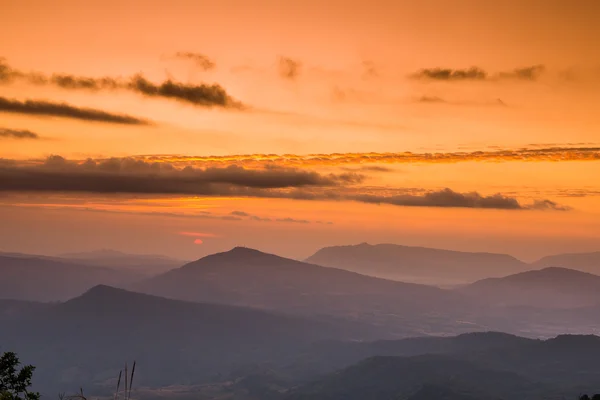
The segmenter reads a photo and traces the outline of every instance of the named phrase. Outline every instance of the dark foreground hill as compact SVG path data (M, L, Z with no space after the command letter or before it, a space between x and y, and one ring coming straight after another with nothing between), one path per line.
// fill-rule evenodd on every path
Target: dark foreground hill
M426 388L433 386L437 388L436 392L441 392L455 399L463 397L478 399L513 399L528 400L541 399L554 392L554 388L535 382L511 372L488 369L477 366L467 361L440 355L426 355L411 357L386 357L380 356L367 359L355 365L293 390L285 398L291 400L361 400L366 399L389 400L398 400L418 398Z
M151 294L189 301L211 302L247 306L301 315L330 315L373 324L382 327L382 337L404 336L421 334L454 333L466 328L455 321L472 311L472 306L461 294L435 287L391 281L367 276L339 269L323 267L264 253L251 249L238 247L230 251L209 256L135 285L131 289Z
M312 356L304 355L304 372L310 367L327 366L319 371L325 376L315 378L312 383L301 385L288 393L289 399L324 400L372 398L383 399L410 399L422 392L439 392L450 399L467 397L478 399L551 399L574 398L580 393L597 391L597 386L600 379L600 338L596 336L563 335L546 341L526 339L500 333L476 333L450 338L420 338L368 343L329 343L314 349ZM301 370L299 362L295 367Z
M17 256L0 256L0 298L35 301L56 301L65 300L81 294L96 285L103 284L114 286L123 286L141 279L141 275L133 272L73 263L24 255Z
M476 297L479 300L488 303L511 306L527 306L545 308L573 308L590 306L600 304L600 276L565 268L549 267L544 269L529 271L500 278L488 278L463 287L458 290L462 293Z
M489 277L497 277L527 270L527 264L511 256L504 254L462 252L420 247L415 247L390 244L384 244L372 245L364 243L357 245L326 247L318 251L306 260L306 262L324 266L344 269L368 275L408 282L447 284L465 283Z
M214 380L245 364L281 363L313 341L347 338L348 328L342 323L321 321L278 315L258 310L222 305L189 303L129 292L105 286L97 286L81 296L63 303L25 312L22 318L15 319L0 330L0 341L2 348L17 352L23 361L37 366L35 382L44 393L54 395L60 391L75 391L81 384L91 393L111 390L119 369L125 361L137 360L139 368L138 384L152 386L201 383Z

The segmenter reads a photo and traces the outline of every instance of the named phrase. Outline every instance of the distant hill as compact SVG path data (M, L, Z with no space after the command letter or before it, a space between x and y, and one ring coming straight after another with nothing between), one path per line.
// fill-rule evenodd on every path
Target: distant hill
M339 269L323 267L264 253L251 249L238 247L230 251L209 256L130 287L134 290L176 299L247 306L302 315L333 315L357 321L366 321L380 326L386 337L403 336L419 334L433 334L444 328L448 332L457 332L452 329L474 329L474 326L461 327L456 323L457 313L461 315L470 311L471 307L461 294L423 285L403 283L371 277Z
M45 303L29 301L6 299L0 299L0 322L5 323L9 323L11 320L24 318L33 314L52 307L52 303Z
M146 254L130 254L108 249L103 249L94 251L64 254L59 257L71 260L76 260L77 263L90 265L101 266L117 269L129 269L136 272L151 275L156 275L181 266L187 262L162 255Z
M563 335L547 340L533 340L492 332L461 335L453 338L415 338L402 340L367 343L329 343L316 346L312 353L312 360L301 357L295 367L299 372L302 364L305 369L314 368L319 363L328 367L317 371L324 377L317 377L313 382L291 390L288 399L300 400L337 399L411 399L418 394L438 392L451 399L471 396L476 399L559 399L575 397L580 393L595 391L600 377L600 337L591 335Z
M257 310L223 305L190 303L130 292L105 286L96 286L81 296L60 304L53 305L3 327L0 331L1 347L17 351L23 361L37 365L35 382L44 393L72 392L82 386L90 393L103 393L113 390L118 371L125 361L138 360L139 375L135 376L139 386L155 386L200 383L216 379L247 363L277 363L300 352L303 347L316 340L347 339L345 326L331 322L284 316Z
M511 256L504 254L462 252L420 247L414 247L391 244L384 244L372 245L365 243L357 245L325 247L304 261L314 264L343 269L369 275L402 281L431 284L457 284L470 282L489 277L497 277L527 270L527 264Z
M101 284L120 286L126 285L141 279L142 275L129 271L121 271L113 269L79 264L29 256L21 255L16 257L0 256L0 298L9 299L37 301L54 301L65 300L81 294L92 287Z
M488 278L458 289L462 293L472 296L489 303L512 306L519 305L546 308L569 308L582 307L600 304L600 276L564 268L549 267L544 269L524 272L500 278Z
M360 342L329 341L314 344L288 367L290 374L299 375L306 373L310 375L329 373L335 370L349 366L367 358L378 356L396 356L409 357L428 354L455 355L474 353L499 352L508 349L512 349L538 342L537 340L525 338L498 332L477 332L448 337L418 337L395 340L384 340Z
M588 253L571 253L546 256L535 262L532 265L538 268L549 267L560 267L574 269L595 274L600 274L600 252L592 252Z
M441 355L425 355L412 357L373 357L292 391L286 398L290 400L360 400L367 399L390 400L418 399L426 391L452 395L451 399L516 399L525 400L542 399L544 395L554 392L546 386L511 372L482 368L467 361ZM431 399L443 399L443 397L431 397Z

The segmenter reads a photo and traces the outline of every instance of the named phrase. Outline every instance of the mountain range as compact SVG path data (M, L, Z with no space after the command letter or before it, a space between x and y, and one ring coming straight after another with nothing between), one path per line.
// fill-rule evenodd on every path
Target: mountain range
M381 279L339 269L323 267L281 257L242 247L238 247L227 252L215 254L130 286L130 290L181 300L200 302L211 302L246 306L298 315L325 316L335 316L379 326L381 334L387 337L394 337L418 334L431 334L442 331L447 333L459 331L466 328L455 322L457 318L463 318L474 312L474 307L463 294L429 286ZM415 324L415 317L420 321Z
M101 393L112 390L120 367L127 361L137 360L140 372L136 379L140 385L157 386L175 384L192 384L210 381L248 363L279 363L316 341L353 338L347 325L337 320L320 320L282 315L249 308L184 302L147 295L101 285L95 287L78 297L62 303L37 307L22 307L0 331L1 347L17 352L23 361L36 364L36 382L46 394L77 390L83 384L89 391Z
M23 362L36 364L36 389L47 395L77 390L81 386L94 395L108 395L114 388L119 369L125 361L137 360L136 384L151 398L167 387L190 388L189 397L213 399L222 398L279 400L376 398L380 399L414 399L429 393L439 393L453 399L546 399L593 390L600 379L600 338L595 336L565 335L547 340L530 339L494 332L465 334L453 337L424 337L387 341L356 341L343 320L292 316L244 307L178 301L104 286L97 286L68 302L16 308L0 332L2 346L18 352Z
M119 286L130 284L140 279L144 276L131 271L84 265L47 258L41 258L21 255L5 256L0 255L0 298L5 299L39 301L54 301L67 300L84 292L94 286L100 284Z
M62 259L71 260L81 264L106 267L116 269L126 269L138 273L146 275L155 275L182 266L186 261L162 255L150 254L133 254L107 249L102 249L93 251L63 254L59 256Z
M460 288L459 292L473 296L482 301L498 305L511 306L528 306L542 308L561 308L566 309L590 306L600 305L600 276L570 269L554 267L548 267L543 269L524 272L500 278L488 278Z
M542 269L546 267L557 267L573 269L594 274L600 274L600 252L559 254L545 257L532 263L527 263L507 254L465 252L390 244L380 244L374 245L363 243L358 245L336 246L322 248L305 260L306 262L329 267L345 269L363 274L407 282L450 286L464 284L487 278L501 277L534 269Z
M311 263L336 268L341 268L360 273L390 279L409 282L428 283L459 284L489 277L498 277L524 271L528 268L527 264L511 256L504 254L462 252L419 247L414 247L391 244L384 244L372 245L363 243L358 245L326 247L320 250L304 261Z

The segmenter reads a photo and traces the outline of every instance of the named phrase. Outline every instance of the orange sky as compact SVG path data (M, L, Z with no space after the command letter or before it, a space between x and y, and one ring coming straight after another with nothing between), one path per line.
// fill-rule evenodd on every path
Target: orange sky
M503 251L528 259L552 252L600 250L600 113L600 53L598 49L600 5L597 1L401 1L161 1L0 1L0 58L0 157L17 166L0 174L0 218L0 250L54 253L109 247L127 251L160 252L189 259L240 243L300 258L324 245L364 242L391 242L467 250ZM225 169L233 165L257 172L260 181L274 168L286 177L306 172L322 182L315 186L241 187L236 180L233 191L162 190L145 186L132 195L115 188L72 191L76 184L62 181L49 193L41 182L16 183L32 167L72 179L77 163L89 158L133 157L137 160L156 161L179 168L192 165L205 180L205 167ZM130 84L137 73L156 86L168 79L184 87L217 83L238 106L208 106L169 96L144 94ZM449 207L426 196L448 188L462 196L475 191L484 198L501 193L504 206ZM55 74L119 81L117 89L75 89L56 84ZM83 108L142 120L144 124L107 122L104 116L73 117ZM60 116L39 102L35 113L25 100L68 104L71 108ZM58 171L41 162L53 154L74 161ZM195 244L195 238L177 232L209 233ZM118 174L146 174L121 165ZM493 153L504 149L516 152L508 158ZM432 162L430 152L450 161ZM396 154L376 159L370 152ZM467 74L472 66L482 73L476 77ZM546 200L557 206L532 206ZM564 148L550 154L539 149ZM507 207L513 198L520 207ZM207 156L234 156L213 160Z

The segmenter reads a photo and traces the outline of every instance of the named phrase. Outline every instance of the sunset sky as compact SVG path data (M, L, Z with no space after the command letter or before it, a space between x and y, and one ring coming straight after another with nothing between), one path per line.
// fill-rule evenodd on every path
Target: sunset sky
M557 252L600 251L600 2L593 0L427 1L199 0L87 0L0 0L0 235L0 250L47 254L106 248L139 253L161 253L187 260L242 245L300 259L327 245L383 242L472 251L506 252L526 260Z

